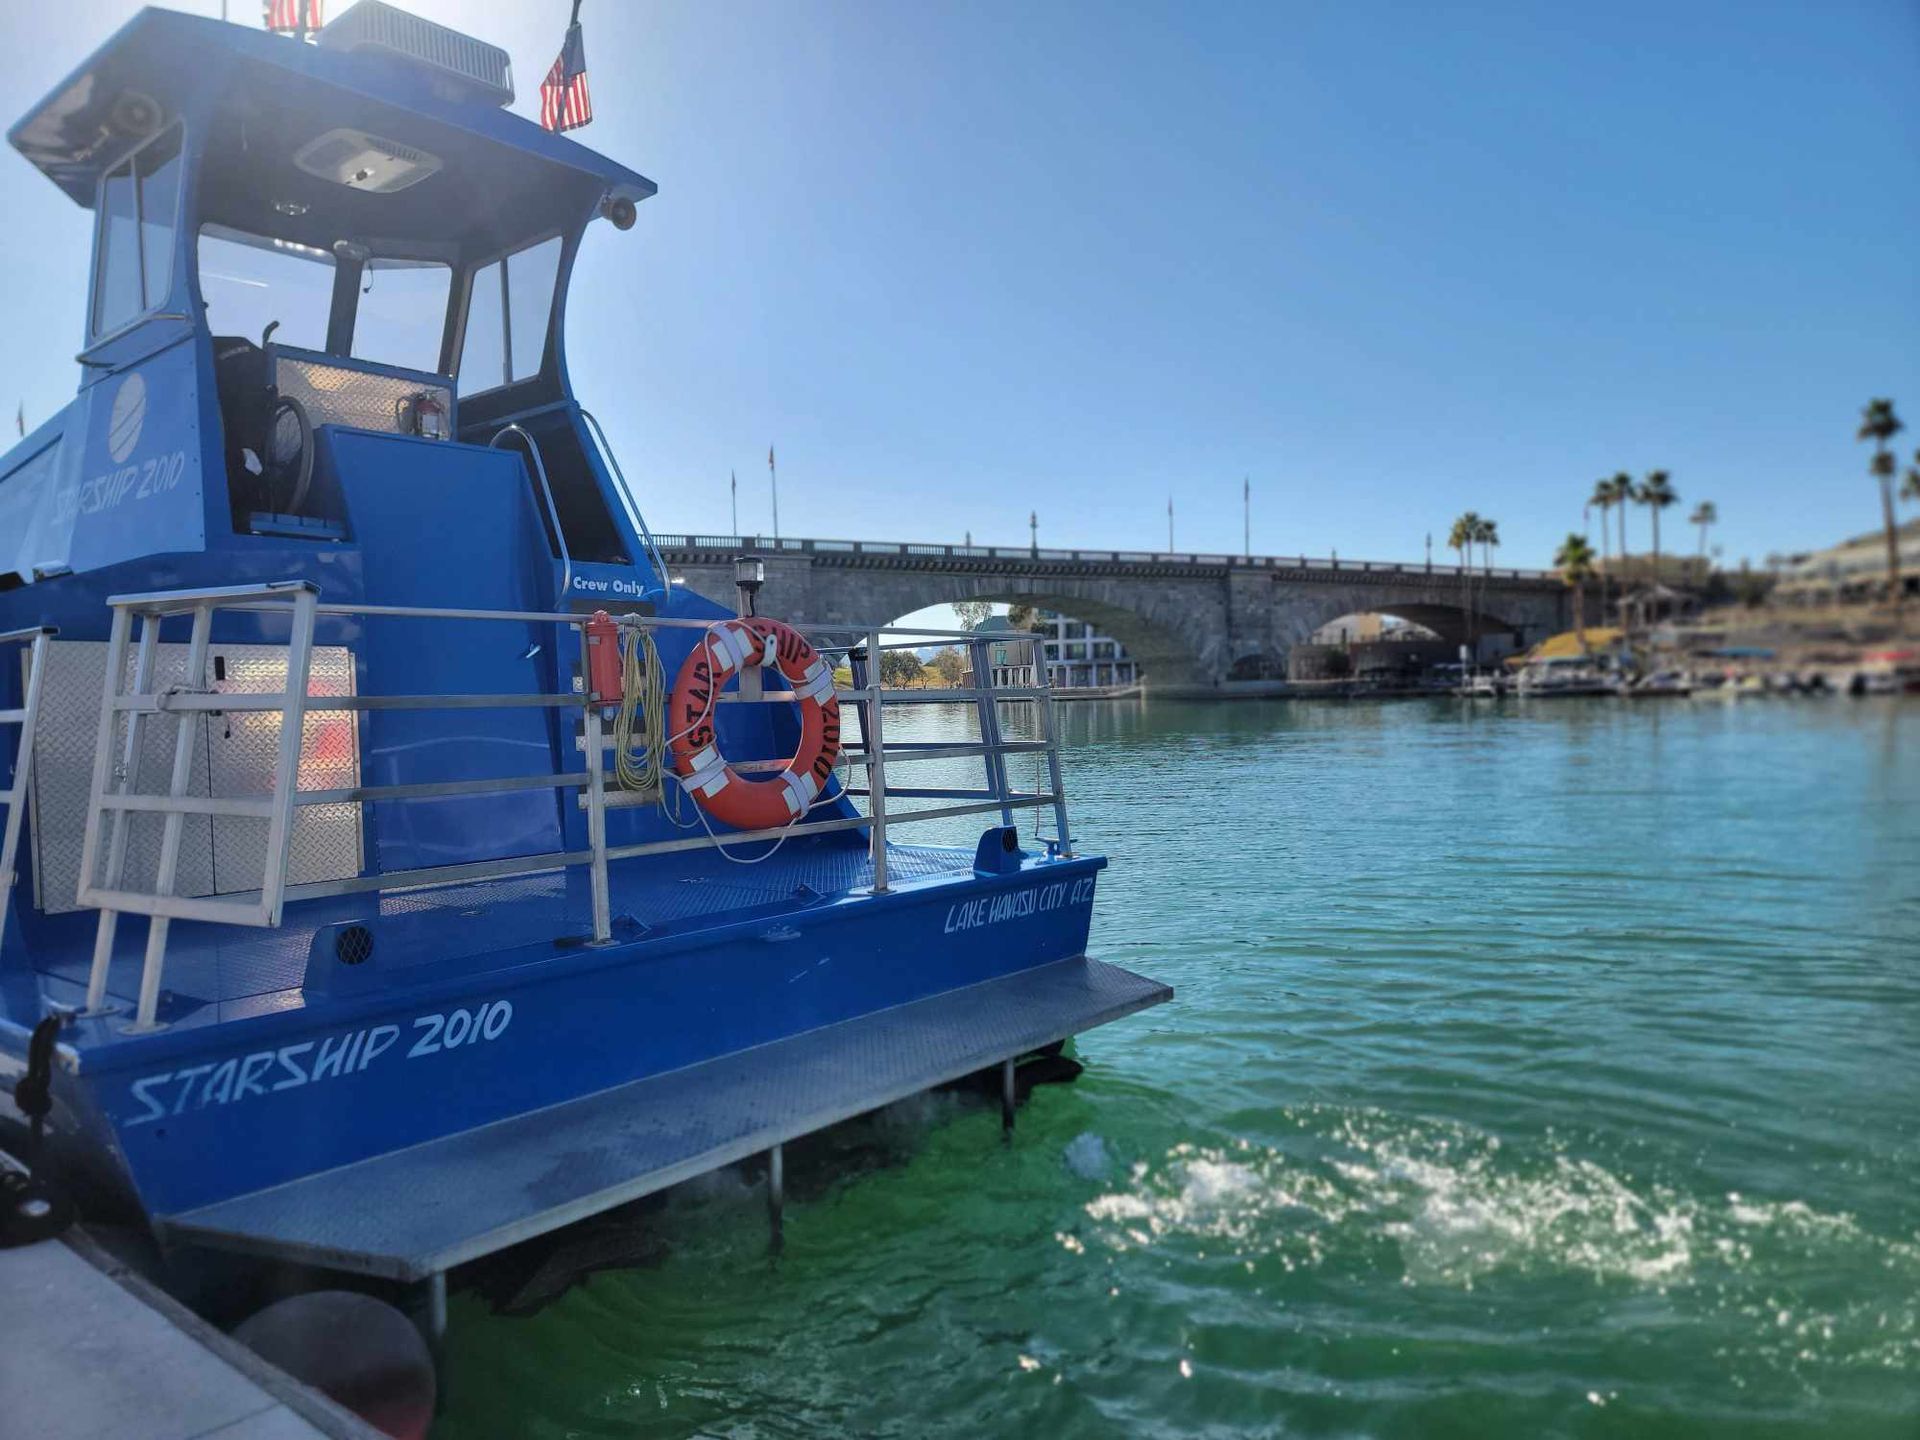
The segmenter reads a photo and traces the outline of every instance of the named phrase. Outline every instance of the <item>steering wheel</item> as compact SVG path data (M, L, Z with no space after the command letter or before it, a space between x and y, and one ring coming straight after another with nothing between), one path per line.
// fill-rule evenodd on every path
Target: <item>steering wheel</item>
M284 508L279 513L297 515L310 487L313 464L313 432L309 415L301 402L290 396L277 396L270 412L266 429L263 459L263 480L269 497L284 491L288 497Z

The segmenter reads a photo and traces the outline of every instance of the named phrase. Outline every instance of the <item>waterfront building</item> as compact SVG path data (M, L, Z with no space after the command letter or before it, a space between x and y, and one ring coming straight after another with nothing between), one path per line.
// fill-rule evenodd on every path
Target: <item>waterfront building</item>
M1132 687L1140 682L1139 668L1118 639L1100 632L1094 625L1053 611L1039 611L1037 621L1050 684L1060 689Z
M1865 600L1884 594L1887 569L1885 529L1877 528L1811 554L1795 557L1784 571L1774 592L1776 598L1789 603L1808 604ZM1897 538L1903 592L1908 595L1920 594L1920 518L1898 527Z

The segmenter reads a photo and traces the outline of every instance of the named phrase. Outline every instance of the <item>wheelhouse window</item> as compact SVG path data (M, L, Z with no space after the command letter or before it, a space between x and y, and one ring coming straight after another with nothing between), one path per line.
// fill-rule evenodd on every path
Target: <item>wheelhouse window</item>
M444 263L380 258L369 259L362 272L354 323L352 352L353 358L427 372L439 371L451 284L451 267Z
M181 132L177 125L133 153L103 178L99 196L92 334L99 336L115 331L163 304L168 294L179 200Z
M477 268L472 279L459 375L459 394L468 395L533 377L541 368L558 280L562 241L556 235Z
M441 371L452 271L445 262L367 255L364 247L342 240L330 250L210 224L199 231L199 274L209 330L215 335L240 336L261 344L270 324L275 343L312 350L348 354L355 359L426 372ZM343 317L351 332L351 343L332 333Z
M215 336L240 336L261 344L270 324L275 326L271 338L278 343L317 350L325 350L336 269L334 256L325 250L208 224L199 231L198 275L208 328Z

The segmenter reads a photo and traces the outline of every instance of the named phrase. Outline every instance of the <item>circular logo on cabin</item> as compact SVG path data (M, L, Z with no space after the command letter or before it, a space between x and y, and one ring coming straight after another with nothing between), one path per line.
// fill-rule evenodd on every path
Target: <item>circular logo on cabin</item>
M117 463L125 462L139 441L145 417L147 393L143 376L135 372L124 380L114 399L110 414L107 442L111 457Z

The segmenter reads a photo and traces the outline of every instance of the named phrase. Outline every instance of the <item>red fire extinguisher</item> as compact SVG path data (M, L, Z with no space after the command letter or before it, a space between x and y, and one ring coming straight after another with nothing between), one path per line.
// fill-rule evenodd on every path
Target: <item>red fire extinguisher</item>
M585 668L590 701L604 705L620 704L623 695L622 664L618 627L607 611L599 610L592 615L584 627Z

